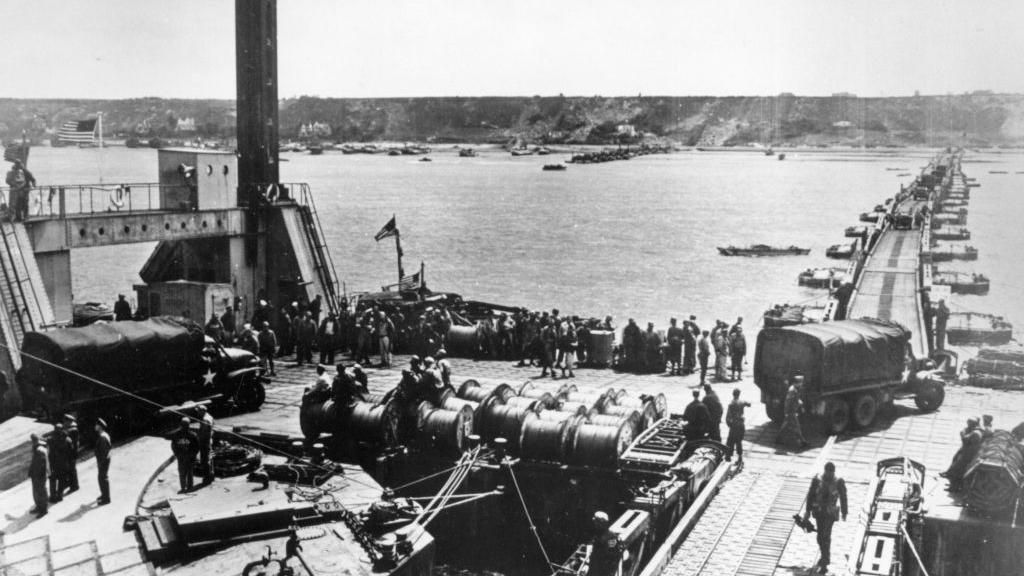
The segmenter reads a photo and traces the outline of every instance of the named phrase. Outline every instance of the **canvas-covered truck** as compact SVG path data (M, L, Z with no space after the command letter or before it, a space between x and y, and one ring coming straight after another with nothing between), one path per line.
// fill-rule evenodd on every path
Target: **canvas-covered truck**
M933 363L927 359L914 359L908 344L910 332L898 323L864 318L764 329L758 335L754 364L754 378L769 417L779 423L784 417L784 402L788 387L786 382L798 374L804 377L803 398L805 409L822 418L827 432L831 434L841 433L852 425L863 427L871 425L880 409L891 405L896 398L913 397L918 408L925 412L937 409L944 400L944 383Z
M23 399L23 409L53 419L65 413L76 413L80 421L104 417L110 426L121 431L140 430L162 407L175 406L191 401L231 402L236 409L247 411L257 409L265 398L264 382L258 358L246 350L225 347L204 335L202 327L186 318L160 316L141 321L123 321L26 334L22 346L23 364L17 375L17 383Z

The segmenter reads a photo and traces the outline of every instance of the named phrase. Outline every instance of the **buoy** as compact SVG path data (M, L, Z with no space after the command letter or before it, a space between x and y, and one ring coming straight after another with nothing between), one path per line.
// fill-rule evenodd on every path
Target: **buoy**
M112 207L119 209L123 207L125 202L125 188L122 186L118 186L109 192L109 200Z

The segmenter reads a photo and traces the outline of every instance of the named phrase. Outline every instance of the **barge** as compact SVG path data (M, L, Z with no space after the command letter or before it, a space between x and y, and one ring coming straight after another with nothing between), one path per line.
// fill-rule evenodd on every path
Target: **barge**
M983 295L989 293L990 283L988 278L982 274L958 272L954 271L944 271L936 269L932 275L932 283L936 285L949 286L952 293L957 294L962 294Z

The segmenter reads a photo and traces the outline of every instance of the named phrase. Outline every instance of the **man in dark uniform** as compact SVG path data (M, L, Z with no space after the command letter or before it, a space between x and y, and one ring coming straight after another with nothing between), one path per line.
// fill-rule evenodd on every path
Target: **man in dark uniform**
M831 461L824 465L824 473L813 478L807 497L807 503L804 515L804 523L813 513L817 528L817 542L819 546L820 556L818 567L820 573L827 573L827 568L830 563L831 536L833 524L840 519L846 521L848 509L846 488L844 480L835 476L835 466Z
M784 406L784 422L777 435L776 439L776 443L782 443L786 431L790 431L795 434L801 448L805 448L810 445L803 436L799 416L803 406L803 402L801 396L803 380L803 376L797 375L788 389Z
M48 440L50 472L50 500L55 503L62 501L63 494L68 482L68 460L71 449L70 442L64 432L62 423L54 424L54 429Z
M80 443L80 434L77 425L76 419L70 414L64 414L64 421L65 433L69 439L68 468L68 472L67 477L68 481L69 493L79 490L79 484L77 470L77 458L79 453Z
M699 326L695 323L696 317L692 314L688 320L683 321L684 340L683 347L684 351L683 366L683 374L691 374L695 371L696 365L696 360L697 342L701 333Z
M29 469L29 478L32 484L32 491L35 507L32 511L38 516L42 516L47 513L48 505L47 483L48 469L48 455L46 442L34 433L30 436L32 444L32 457Z
M670 364L670 375L682 375L681 363L682 349L685 337L683 329L677 326L677 318L671 318L669 327L666 334L668 343L668 360Z
M954 456L948 469L939 474L949 480L949 491L956 492L962 488L963 476L980 449L984 434L977 418L968 418L966 428L960 432L962 445Z
M641 366L642 346L642 335L639 327L631 317L623 331L623 350L625 358L624 366L627 371L638 372Z
M744 408L750 407L750 403L745 401L740 401L740 388L735 388L732 393L733 398L728 407L726 417L726 423L729 429L726 445L729 450L726 460L730 460L734 451L737 455L737 462L742 464L743 458L743 453L742 444L745 434L745 427Z
M709 338L709 331L704 330L698 344L699 349L698 356L700 364L700 383L703 384L706 382L706 378L711 350L711 344Z
M594 532L591 550L588 574L594 576L612 576L618 573L619 566L622 556L619 539L615 533L610 530L608 517L606 513L599 511L594 514L592 521Z
M946 339L946 328L950 312L943 299L939 299L934 316L935 328L935 349L945 349Z
M95 425L95 431L97 435L94 451L97 463L98 479L98 483L101 494L97 501L101 505L110 503L110 491L108 474L111 460L111 441L106 429L107 425L102 418L97 418Z
M115 302L114 307L115 321L126 321L132 319L131 305L127 301L124 294L118 294L118 300Z
M196 457L199 451L199 441L197 435L190 430L190 421L188 417L182 417L180 429L171 436L171 447L177 462L181 494L192 490L194 483L194 469Z
M6 176L6 182L10 188L10 193L9 206L13 221L22 221L26 219L28 214L28 196L32 187L36 185L36 181L32 173L28 171L21 160L15 159L11 167Z
M686 422L685 433L686 438L690 440L704 439L707 435L709 430L711 417L707 407L700 401L700 389L692 391L693 399L686 407L684 411L683 418Z
M213 445L214 418L209 414L206 405L200 405L197 409L199 421L199 430L197 436L199 444L198 448L200 461L200 467L203 472L203 484L210 484L215 480L213 464L211 457Z
M709 438L716 441L721 442L720 427L723 415L723 407L718 396L713 389L710 384L704 384L705 395L703 399L703 403L706 407L710 418L709 429Z
M277 352L277 341L276 336L270 326L269 320L262 323L261 329L258 335L258 352L265 370L269 370L269 375L274 376L276 373L274 359Z

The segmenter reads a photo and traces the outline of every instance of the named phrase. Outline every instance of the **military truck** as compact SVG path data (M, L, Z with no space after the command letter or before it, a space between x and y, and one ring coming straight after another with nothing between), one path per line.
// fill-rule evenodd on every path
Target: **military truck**
M163 407L179 405L189 401L210 401L214 403L230 403L235 408L246 411L258 409L265 397L264 380L258 357L245 350L224 347L205 335L201 326L185 318L160 316L141 321L123 321L26 334L22 346L23 364L16 378L25 411L40 413L45 418L54 419L65 413L76 413L80 422L102 417L118 432L139 432Z
M758 335L754 361L754 378L769 417L777 423L784 418L784 403L789 381L795 375L804 375L803 398L805 409L822 418L827 434L841 433L852 426L867 427L873 423L880 408L890 407L896 398L913 397L918 409L931 412L941 406L945 392L940 372L930 360L913 358L909 344L910 332L898 323L864 318L764 329Z

